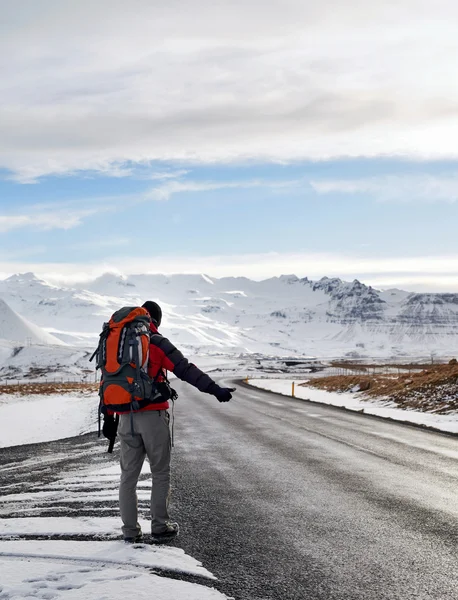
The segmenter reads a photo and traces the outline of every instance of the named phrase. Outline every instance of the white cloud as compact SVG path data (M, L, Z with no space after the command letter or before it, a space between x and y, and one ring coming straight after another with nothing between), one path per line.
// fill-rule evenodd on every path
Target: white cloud
M82 224L85 218L95 213L95 210L86 210L70 212L70 213L59 211L53 211L27 215L0 215L0 232L3 233L14 229L27 228L42 230L62 229L67 230Z
M57 204L42 204L32 205L23 208L20 214L16 213L0 214L0 233L4 233L12 230L25 228L35 230L47 231L55 229L68 230L82 225L86 219L97 214L114 210L115 208L109 205L106 198L94 199L90 207L90 201L61 202Z
M321 194L337 193L350 194L362 194L371 195L382 201L418 201L433 202L438 201L451 203L458 201L458 174L441 176L429 175L390 175L377 177L354 179L315 180L310 182L315 191Z
M297 180L276 181L272 180L257 180L222 182L212 181L205 181L201 182L183 179L172 180L171 177L184 175L186 171L157 173L157 177L151 177L165 182L151 188L145 192L113 196L102 196L69 201L61 201L54 203L31 205L23 208L20 213L0 214L0 234L16 229L30 228L36 230L71 229L81 225L90 217L101 213L116 212L125 209L126 205L135 205L150 201L169 201L174 194L186 192L202 192L225 189L250 188L264 188L272 190L285 190L298 186L301 182ZM95 242L97 247L103 247L107 242ZM108 244L117 245L117 241ZM120 243L126 243L125 239Z
M357 278L367 284L382 288L399 287L408 290L458 292L458 256L450 255L432 257L424 256L389 258L368 258L352 255L318 254L294 254L269 253L225 256L158 256L149 258L120 256L113 258L112 262L98 260L92 264L84 263L36 263L16 261L0 262L0 278L14 273L31 271L44 278L53 281L65 281L69 283L93 278L107 271L127 274L140 273L205 273L215 277L234 276L245 276L257 280L289 273L316 279L326 276L350 280Z
M458 155L455 142L458 131L458 85L456 71L458 4L453 0L400 0L394 3L353 0L271 0L266 3L259 0L187 0L186 6L176 0L160 3L143 0L104 0L63 3L58 0L22 0L19 4L0 0L2 15L0 38L1 94L0 123L0 165L13 171L15 178L28 183L45 174L90 169L126 174L123 164L167 159L194 162L235 161L250 159L279 160L396 154L430 157Z
M190 172L184 169L180 169L182 170L177 170L153 172L144 176L145 179L152 180L164 180L177 179L186 175Z
M295 180L279 181L271 181L259 179L261 180L235 181L203 181L183 180L169 181L159 186L153 188L146 194L145 198L161 201L168 201L174 194L186 192L202 192L225 189L239 189L262 188L274 189L279 190L291 188L298 185L299 181Z

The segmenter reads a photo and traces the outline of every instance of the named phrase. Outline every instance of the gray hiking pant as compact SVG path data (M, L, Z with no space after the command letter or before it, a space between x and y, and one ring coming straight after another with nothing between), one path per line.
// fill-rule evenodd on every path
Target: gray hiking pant
M169 416L166 410L151 410L132 414L134 435L132 435L131 414L120 414L118 433L121 443L121 476L119 492L119 498L121 517L123 524L122 530L124 537L135 537L142 531L138 522L137 484L146 455L149 460L152 477L151 508L151 529L153 533L158 533L164 530L165 523L169 520L168 509L170 490L170 474L171 440L169 428Z

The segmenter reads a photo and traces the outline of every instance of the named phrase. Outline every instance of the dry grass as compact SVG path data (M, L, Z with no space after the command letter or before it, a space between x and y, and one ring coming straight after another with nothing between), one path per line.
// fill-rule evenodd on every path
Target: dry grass
M343 392L357 389L361 391L365 397L382 397L390 400L403 407L414 408L418 410L442 413L458 410L458 364L452 360L450 364L440 365L430 365L421 371L408 373L363 375L339 375L314 379L306 385L329 391Z
M5 394L17 394L23 396L32 395L66 394L74 392L98 392L98 384L94 383L51 383L36 383L16 384L0 385L0 395Z
M330 366L337 368L355 371L365 371L369 373L374 370L378 372L382 372L386 370L406 370L406 371L427 369L431 366L431 363L385 363L382 364L378 363L360 363L353 361L332 361Z

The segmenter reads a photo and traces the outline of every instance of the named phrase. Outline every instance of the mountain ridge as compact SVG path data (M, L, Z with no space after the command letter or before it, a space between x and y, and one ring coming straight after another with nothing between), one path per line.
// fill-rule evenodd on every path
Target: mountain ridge
M64 285L50 284L31 273L17 274L0 281L0 295L17 313L22 314L53 335L70 344L85 345L95 342L103 322L121 305L138 305L151 298L162 305L164 313L163 333L183 347L202 352L242 352L282 355L346 356L396 356L431 353L453 355L458 352L458 293L418 293L395 289L379 290L356 279L350 282L336 278L324 277L315 281L289 274L257 281L242 277L215 278L204 274L135 274L126 276L118 273L108 272L90 281Z

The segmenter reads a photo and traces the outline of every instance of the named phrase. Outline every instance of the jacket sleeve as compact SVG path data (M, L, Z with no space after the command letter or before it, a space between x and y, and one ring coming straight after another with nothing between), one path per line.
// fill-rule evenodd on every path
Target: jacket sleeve
M173 372L178 378L194 386L202 392L209 393L213 392L212 388L219 386L205 373L193 364L188 361L183 355L169 340L158 333L151 334L150 343L160 349L164 356L163 367L168 370Z

